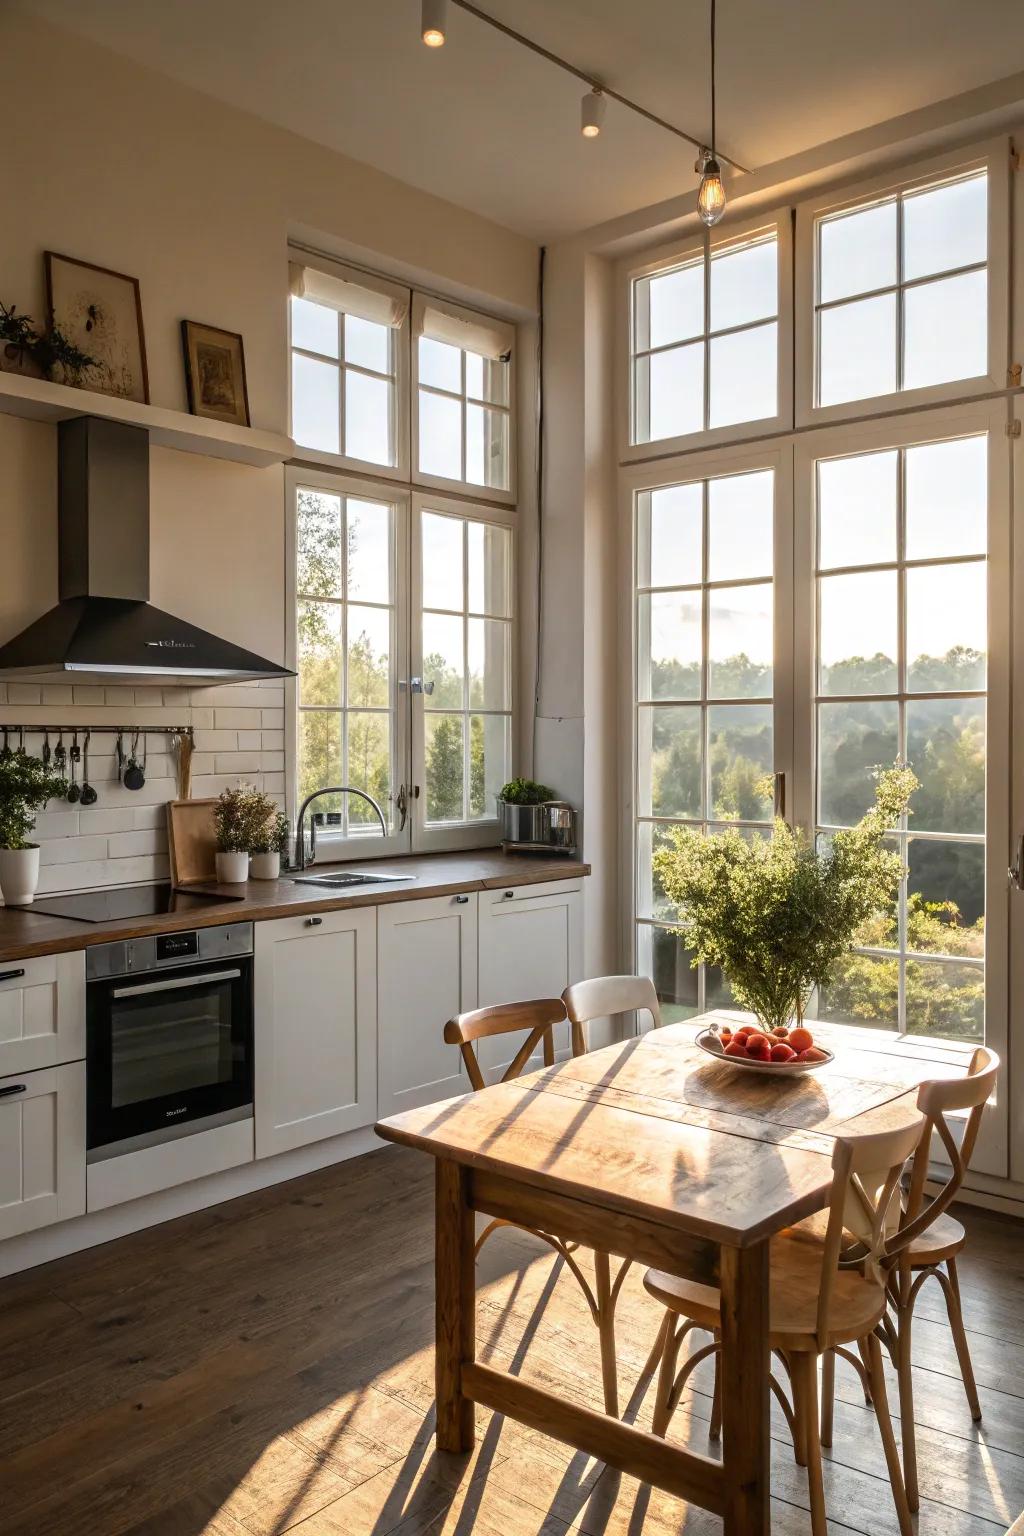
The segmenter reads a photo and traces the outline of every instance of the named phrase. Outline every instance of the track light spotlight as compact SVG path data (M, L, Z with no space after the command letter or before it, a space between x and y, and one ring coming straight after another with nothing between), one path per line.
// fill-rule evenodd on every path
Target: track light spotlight
M444 45L446 38L447 0L422 0L422 19L421 30L422 40L427 47L438 48Z
M584 95L581 101L581 131L584 137L595 138L600 134L604 119L606 107L606 100L601 90L595 86L591 91Z

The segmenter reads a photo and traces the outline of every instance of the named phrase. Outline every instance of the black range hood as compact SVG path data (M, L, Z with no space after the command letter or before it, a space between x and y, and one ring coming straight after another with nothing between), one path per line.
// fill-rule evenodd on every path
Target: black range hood
M0 677L30 677L38 680L130 682L133 677L152 684L196 685L276 679L294 675L291 671L149 604L149 443L147 430L95 417L79 417L59 424L59 603L0 648Z

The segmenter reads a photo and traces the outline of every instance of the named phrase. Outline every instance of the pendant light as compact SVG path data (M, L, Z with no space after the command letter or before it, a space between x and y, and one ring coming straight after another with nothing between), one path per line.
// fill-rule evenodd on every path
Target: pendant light
M604 119L606 103L602 91L595 86L590 92L583 96L581 103L581 131L583 136L587 138L594 138L599 136Z
M726 196L721 176L721 169L716 156L716 99L715 95L716 79L715 56L716 26L716 0L710 0L711 121L711 150L704 150L695 167L702 176L697 205L699 217L706 226L711 227L718 223L724 213L726 205Z
M421 23L421 37L425 45L432 48L442 47L446 40L447 0L422 0Z

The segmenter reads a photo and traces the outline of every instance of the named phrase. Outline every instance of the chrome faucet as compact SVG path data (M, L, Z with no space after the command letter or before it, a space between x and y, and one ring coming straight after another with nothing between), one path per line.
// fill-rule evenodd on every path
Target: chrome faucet
M373 809L380 823L382 836L387 837L387 826L382 807L373 797L360 789L348 785L318 789L307 796L300 807L297 820L294 855L295 861L288 866L288 872L301 871L315 863L316 851L316 821L311 819L309 856L307 866L305 835L305 820L307 809L314 800L323 795L336 794L355 795L365 800Z

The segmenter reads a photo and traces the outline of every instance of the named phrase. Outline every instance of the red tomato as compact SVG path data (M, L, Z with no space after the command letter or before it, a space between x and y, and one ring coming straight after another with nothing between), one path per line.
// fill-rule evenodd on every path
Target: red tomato
M801 1026L791 1030L787 1041L795 1051L799 1053L814 1047L814 1039L809 1029Z
M799 1061L814 1062L820 1062L828 1060L827 1054L818 1048L812 1046L802 1051L798 1055Z
M790 1046L780 1040L771 1049L770 1055L773 1062L781 1063L791 1061L795 1059L797 1053L792 1050Z
M725 1048L725 1055L737 1058L747 1059L748 1053L742 1041L734 1040Z

